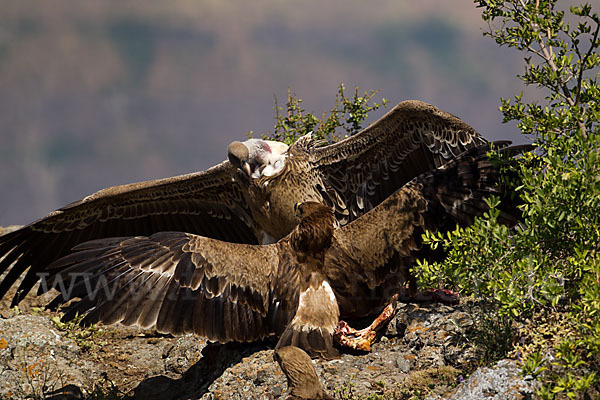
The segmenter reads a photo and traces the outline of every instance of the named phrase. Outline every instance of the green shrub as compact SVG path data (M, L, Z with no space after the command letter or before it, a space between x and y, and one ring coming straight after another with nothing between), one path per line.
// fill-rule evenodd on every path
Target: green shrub
M598 53L600 20L589 5L571 8L568 14L556 8L557 0L513 1L477 0L477 4L483 8L483 19L490 24L487 34L499 44L515 48L525 53L525 73L518 77L527 85L534 85L546 90L545 103L525 102L521 93L513 101L503 100L500 108L506 121L515 120L524 134L533 135L538 152L526 156L517 167L521 180L520 186L515 189L523 201L523 221L513 231L497 223L498 199L489 199L490 211L472 225L443 235L429 232L425 236L425 242L433 247L441 246L448 251L448 258L440 263L422 262L414 269L423 285L450 285L491 305L490 310L501 319L512 333L503 338L508 341L537 341L536 350L523 355L524 372L540 379L545 384L538 394L543 398L592 398L599 395L600 377L597 372L600 366L600 145L600 88L598 83L600 60ZM536 328L545 327L550 333L535 335ZM521 329L529 322L531 329ZM557 313L565 317L552 319Z
M338 141L361 131L369 113L387 105L387 100L383 97L380 104L372 100L378 91L366 91L360 96L358 87L354 87L354 94L350 97L346 97L344 84L339 85L334 105L328 113L323 113L320 117L310 112L306 112L302 107L302 100L289 90L285 107L281 107L275 98L275 123L273 132L263 135L263 138L284 142L290 145L302 136L312 132L314 140L330 143ZM254 133L250 131L246 134L251 137Z

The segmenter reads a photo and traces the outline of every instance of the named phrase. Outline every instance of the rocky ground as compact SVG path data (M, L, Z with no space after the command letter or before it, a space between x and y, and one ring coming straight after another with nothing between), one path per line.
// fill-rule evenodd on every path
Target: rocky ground
M7 297L0 302L0 399L50 398L141 399L285 399L287 387L285 376L273 360L273 342L219 345L191 335L176 337L120 326L82 328L73 323L61 324L59 314L42 309L45 299L29 296L17 309L10 309ZM512 360L503 360L491 367L483 367L482 354L473 343L472 334L478 323L472 318L472 304L465 300L457 306L404 304L372 351L366 354L345 354L337 361L314 360L314 364L326 390L337 399L525 399L534 397L535 387L534 380L520 377L520 368Z

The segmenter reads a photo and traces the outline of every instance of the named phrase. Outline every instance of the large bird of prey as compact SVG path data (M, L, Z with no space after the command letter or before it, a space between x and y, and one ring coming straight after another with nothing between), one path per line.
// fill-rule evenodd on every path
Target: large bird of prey
M43 291L57 285L63 288L53 304L60 304L75 300L68 306L65 319L85 312L84 323L123 323L175 334L192 332L220 342L237 341L241 342L254 341L275 335L280 338L276 348L290 345L300 347L313 357L333 358L338 354L332 343L340 319L371 315L381 310L389 298L400 291L421 246L421 236L425 229L442 231L469 224L487 209L484 199L493 193L509 199L500 177L500 165L487 159L488 144L466 152L441 168L420 174L364 215L337 229L332 208L316 202L303 202L295 207L301 222L286 236L274 244L256 245L230 243L185 232L162 232L147 236L99 239L78 245L73 253L50 264ZM517 221L509 208L499 216L505 222L513 224ZM522 152L525 147L505 147L502 152L510 156Z
M0 237L0 298L22 277L12 303L18 304L47 270L48 264L69 253L74 246L85 241L107 237L149 235L163 231L180 231L235 243L272 243L288 234L298 222L293 210L296 202L317 201L332 206L337 225L344 225L358 218L416 176L444 164L460 153L486 142L475 130L458 118L423 102L406 100L361 132L340 142L323 147L315 146L306 136L288 148L281 143L256 140L245 144L237 143L229 148L229 160L202 172L163 179L107 188L66 206L18 230Z

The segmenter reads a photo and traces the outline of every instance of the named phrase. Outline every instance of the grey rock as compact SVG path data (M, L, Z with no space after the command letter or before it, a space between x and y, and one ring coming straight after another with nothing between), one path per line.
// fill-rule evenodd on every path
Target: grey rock
M409 372L411 368L411 364L409 360L403 355L400 355L396 360L396 364L399 370L404 373L408 373Z
M429 400L445 399L446 400L522 400L535 398L535 393L539 385L535 380L529 379L525 379L520 376L521 369L513 360L502 360L491 368L480 368L473 373L468 379L460 384L454 391L443 396L435 397Z
M20 315L9 319L0 319L0 376L0 398L6 397L10 394L26 393L41 394L55 390L70 384L77 387L89 384L90 380L99 380L99 368L92 362L81 359L81 350L77 344L54 328L52 324L47 318L30 315Z
M186 371L202 357L201 352L207 341L204 339L191 334L189 334L175 339L175 343L166 345L163 347L162 356L164 365L163 372L167 373L182 374Z

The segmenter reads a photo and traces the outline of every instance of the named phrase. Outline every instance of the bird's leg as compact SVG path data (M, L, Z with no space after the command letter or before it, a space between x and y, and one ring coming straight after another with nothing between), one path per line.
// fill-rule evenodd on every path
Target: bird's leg
M381 313L368 327L361 330L357 330L351 327L345 321L340 320L334 334L334 340L340 345L344 347L348 347L355 350L365 351L369 351L377 336L378 331L383 327L395 316L397 309L398 294L393 296L388 304Z
M435 289L419 290L415 275L411 273L408 267L404 266L405 267L400 267L405 278L408 284L407 286L401 286L398 292L399 294L399 301L405 303L439 303L451 305L459 304L459 294L450 290L439 288Z
M451 305L459 304L459 293L449 290L440 288L434 289L429 289L422 291L418 290L415 279L409 279L408 286L400 289L399 294L400 294L399 301L406 303L441 303Z

